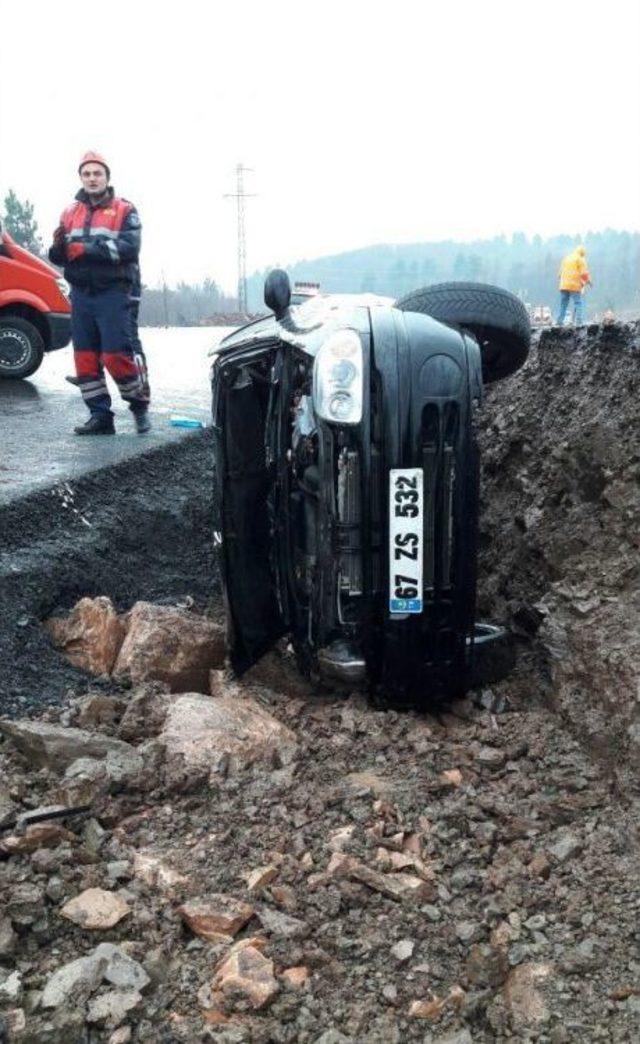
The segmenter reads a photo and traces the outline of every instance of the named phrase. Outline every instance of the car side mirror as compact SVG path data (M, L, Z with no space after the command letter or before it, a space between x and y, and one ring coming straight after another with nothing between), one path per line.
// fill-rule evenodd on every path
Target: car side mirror
M276 269L269 273L265 282L264 293L264 301L267 307L274 312L276 319L281 320L286 313L289 307L291 299L291 287L288 275L284 270Z

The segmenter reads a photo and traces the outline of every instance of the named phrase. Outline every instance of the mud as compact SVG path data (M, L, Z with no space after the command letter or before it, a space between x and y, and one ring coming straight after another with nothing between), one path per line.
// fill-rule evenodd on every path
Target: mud
M213 473L209 433L199 433L79 480L31 495L0 509L0 714L12 716L38 713L45 705L61 703L71 691L85 689L89 678L65 663L53 648L40 622L52 613L69 607L84 595L108 593L119 609L128 609L138 599L172 603L191 598L199 608L219 604L213 571L210 514Z

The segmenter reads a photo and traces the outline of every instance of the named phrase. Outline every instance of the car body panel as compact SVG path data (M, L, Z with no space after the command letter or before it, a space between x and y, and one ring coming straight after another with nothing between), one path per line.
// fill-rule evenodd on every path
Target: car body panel
M45 351L51 351L66 346L70 339L70 302L59 286L60 275L53 266L21 247L6 233L0 233L0 314L15 314L27 319L31 318L30 313L36 313L40 320L39 327L43 335Z

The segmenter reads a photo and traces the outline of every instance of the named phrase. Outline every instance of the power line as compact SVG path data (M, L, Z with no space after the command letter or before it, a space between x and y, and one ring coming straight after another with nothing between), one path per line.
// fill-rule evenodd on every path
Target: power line
M245 168L241 162L235 167L236 179L236 192L225 194L225 198L234 198L237 202L237 240L238 290L238 309L240 313L247 313L246 262L245 200L256 193L246 193L244 189L244 174L252 172L251 168Z

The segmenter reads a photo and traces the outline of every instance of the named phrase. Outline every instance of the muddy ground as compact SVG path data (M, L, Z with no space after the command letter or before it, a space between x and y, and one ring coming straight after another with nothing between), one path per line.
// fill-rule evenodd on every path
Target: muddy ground
M516 634L518 663L511 677L471 699L429 716L375 711L358 695L314 694L301 689L286 658L270 674L248 680L247 691L296 734L297 750L291 762L222 772L213 785L186 779L178 789L158 773L119 790L93 812L105 835L87 842L86 820L66 823L76 839L41 855L13 856L0 865L0 891L8 908L17 886L31 886L34 911L14 925L14 946L0 958L0 1012L3 970L20 969L24 992L13 1004L27 1013L23 1044L101 1044L115 1038L105 1024L86 1023L83 1005L69 1005L52 1020L39 1009L40 992L53 970L105 940L123 942L152 978L141 1003L120 1027L123 1042L399 1042L475 1044L509 1040L634 1042L640 1038L640 935L638 761L640 751L638 545L640 541L640 452L637 445L640 331L637 325L545 332L525 371L489 391L482 424L483 464L480 607L482 618L510 624ZM49 702L48 717L77 725L78 709L68 698L99 690L114 700L114 718L100 729L114 734L132 693L93 681L65 665L39 629L39 619L87 594L107 594L124 610L137 599L215 607L209 543L210 449L205 435L177 449L179 460L164 450L118 474L116 505L105 474L73 488L73 504L63 508L60 491L1 521L0 652L7 669L4 714L32 714ZM303 965L310 975L301 991L281 986L271 1005L256 1014L239 1006L220 1013L209 995L213 969L225 948L193 936L181 921L176 908L185 896L224 891L263 910L238 937L263 934L278 977L287 967ZM398 903L352 878L327 877L335 830L350 827L343 851L372 868L414 834L432 886L428 898ZM58 916L63 902L92 885L121 891L133 912L120 926L97 937ZM1 744L0 767L15 803L24 808L46 802L59 781L54 771L30 768L8 743ZM156 855L186 879L170 895L136 877L132 867L140 850ZM257 898L247 892L245 874L265 864L277 866L277 877ZM409 1015L417 1000L426 1002L429 1018Z

